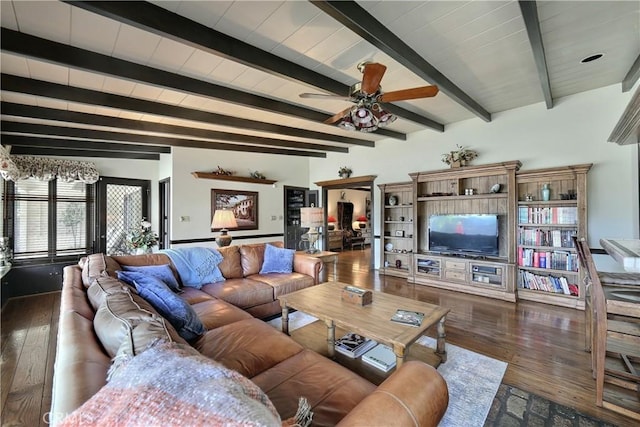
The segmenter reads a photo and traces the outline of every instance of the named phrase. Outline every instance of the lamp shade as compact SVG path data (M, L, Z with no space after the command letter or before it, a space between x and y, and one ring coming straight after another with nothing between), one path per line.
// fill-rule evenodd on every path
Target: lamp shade
M211 228L215 231L223 229L233 228L237 228L237 223L233 212L229 210L218 209L214 212L214 216L212 221Z
M329 217L328 215L327 222L331 223L335 223L337 220L335 216L330 215Z
M301 220L301 226L310 228L315 227L320 227L324 225L324 217L322 208L310 207L300 208Z
M214 212L214 216L212 221L211 228L215 231L220 229L221 233L215 240L219 247L224 247L230 245L232 241L232 237L228 233L227 228L237 228L237 223L233 212L229 210L218 209Z
M357 221L362 222L367 222L367 220L366 216L362 215L360 215L357 219Z

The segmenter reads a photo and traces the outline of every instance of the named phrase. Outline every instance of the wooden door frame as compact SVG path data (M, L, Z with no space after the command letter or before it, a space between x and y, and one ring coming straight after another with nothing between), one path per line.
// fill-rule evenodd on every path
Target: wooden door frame
M171 214L171 190L170 183L171 179L169 177L159 181L158 186L159 195L158 210L159 220L158 225L159 233L159 249L168 249L170 246ZM164 228L166 223L166 229Z
M143 191L142 204L143 217L144 215L147 221L151 221L151 212L150 208L151 204L151 180L135 179L111 177L100 177L97 183L96 190L96 215L94 252L102 252L106 253L106 208L104 205L106 202L106 189L109 184L120 185L141 186ZM146 198L144 195L146 192Z
M328 207L326 206L328 198L328 191L336 189L347 189L356 187L360 188L365 187L369 187L372 208L374 205L375 198L374 187L374 182L378 175L368 175L366 176L355 177L349 178L315 182L316 185L321 188L322 194L322 201L324 214L323 217L324 222L323 229L327 230L328 224L327 219ZM375 209L371 208L371 220L372 228L371 245L372 253L370 259L370 270L375 270L375 237L373 231L373 226L375 223ZM323 250L328 250L328 233L324 233L323 238Z

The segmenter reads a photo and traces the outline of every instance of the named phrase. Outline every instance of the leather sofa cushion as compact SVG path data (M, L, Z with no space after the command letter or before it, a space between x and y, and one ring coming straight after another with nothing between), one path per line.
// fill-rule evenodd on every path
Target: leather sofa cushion
M226 279L243 278L244 276L241 262L240 247L231 245L226 247L218 248L218 250L223 256L223 260L218 266L223 275Z
M273 288L269 285L249 279L229 279L224 282L208 284L201 288L202 291L210 295L223 300L237 307L246 308L274 301L273 294Z
M254 317L260 319L264 319L271 318L275 315L281 313L281 307L279 301L276 300L270 303L260 305L247 308L245 310Z
M164 319L144 300L127 289L118 292L106 293L103 302L97 310L94 320L94 329L100 341L111 358L124 355L133 356L146 349L150 344L158 339L165 339L182 343L186 343L177 333L173 327Z
M87 289L86 294L95 312L104 302L107 296L114 293L123 292L137 292L133 288L117 279L110 277L99 277L94 280L92 285Z
M190 304L195 304L204 301L213 299L215 298L200 289L198 289L191 287L182 287L179 295L184 299Z
M74 311L65 311L60 314L58 340L56 354L52 392L52 405L49 422L55 424L72 411L83 404L86 400L101 389L106 383L107 372L111 364L111 360L104 352L99 343L95 338L92 321Z
M265 244L257 244L255 245L243 245L240 250L241 256L241 263L243 270L244 276L248 276L253 275L259 273L263 263Z
M273 299L277 299L278 296L290 293L302 289L313 286L314 284L314 278L307 275L293 272L288 274L282 273L274 273L253 275L247 278L254 280L270 285L273 289Z
M281 332L260 320L253 318L232 323L209 331L194 344L195 348L204 355L221 363L225 366L251 378L302 351L303 347Z
M95 312L91 305L87 299L86 291L82 282L81 275L82 271L80 267L75 265L64 266L63 283L61 294L60 312L75 311L88 320L93 320Z
M376 386L349 370L322 356L310 350L305 350L270 369L250 379L267 394L283 419L294 416L299 402L293 396L306 398L311 406L314 414L313 419L313 426L334 426L352 410L358 403L375 390ZM366 424L367 420L361 420Z
M88 287L92 284L93 280L99 277L105 277L110 276L115 277L115 271L120 269L120 265L111 257L107 256L102 253L98 253L96 254L91 254L87 256L82 266L82 279L85 287Z
M207 330L214 329L241 320L254 318L250 314L222 300L209 297L209 299L195 304L191 306L196 313Z
M259 243L257 244L253 244L243 245L240 247L241 261L244 277L259 273L263 263L264 258L264 254L266 243ZM280 241L276 242L267 242L270 244L279 248L283 248L283 242Z

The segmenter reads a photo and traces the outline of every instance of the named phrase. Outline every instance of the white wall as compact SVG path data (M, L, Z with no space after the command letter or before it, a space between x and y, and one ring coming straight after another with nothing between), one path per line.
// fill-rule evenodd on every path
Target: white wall
M447 168L440 160L442 154L452 150L458 144L477 150L480 156L472 162L476 165L520 159L523 170L583 163L594 163L588 177L588 230L590 247L599 247L599 239L603 237L638 238L638 145L619 146L606 141L634 92L622 93L619 84L556 100L553 109L547 110L544 103L493 114L493 121L489 123L475 119L447 125L444 133L427 130L408 135L407 141L388 139L376 143L375 149L363 147L351 147L349 154L329 153L326 159L310 159L310 183L334 177L336 166L347 165L354 170L353 176L377 175L376 184L409 180L407 173ZM380 194L376 188L374 212L379 212ZM375 217L374 234L380 234L380 219Z
M171 240L181 240L205 238L214 238L218 233L210 232L211 216L211 189L218 189L252 191L258 192L258 221L259 229L231 231L232 236L262 235L278 233L283 234L283 185L307 187L309 172L308 160L304 157L208 150L174 147L172 151L172 163L173 175L171 179L172 215ZM226 170L231 170L240 176L249 176L250 171L258 171L267 177L278 181L275 189L270 185L203 179L197 179L190 174L195 171L211 172L219 166ZM282 240L282 237L270 237L242 240L243 243L276 240ZM179 221L181 217L189 217L188 221Z

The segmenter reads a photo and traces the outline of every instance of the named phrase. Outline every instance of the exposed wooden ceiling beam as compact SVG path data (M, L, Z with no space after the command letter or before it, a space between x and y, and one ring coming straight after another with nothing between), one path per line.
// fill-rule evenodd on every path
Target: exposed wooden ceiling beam
M222 150L226 151L249 152L311 157L326 157L326 153L300 150L290 150L277 148L254 146L239 144L232 144L176 138L172 138L135 134L125 134L117 132L102 131L90 129L83 129L45 125L28 123L2 122L2 140L15 135L6 134L3 132L18 132L29 134L82 138L92 142L98 142L106 140L158 145ZM65 139L57 138L46 138L53 146L64 148ZM25 137L29 135L18 135Z
M121 151L103 150L90 150L61 148L49 145L50 138L30 137L22 137L11 135L3 135L2 139L5 144L12 145L11 155L37 155L75 157L89 157L112 158L129 159L152 160L160 160L160 154L156 153L145 153ZM29 138L31 142L16 143L21 141L25 138Z
M19 104L4 102L0 104L0 111L3 116L13 116L82 124L141 131L205 138L222 142L235 142L248 143L257 145L274 146L289 148L339 152L346 153L350 150L346 147L312 143L296 140L288 140L262 137L210 130L206 129L164 124L142 120L137 120L94 114Z
M20 129L9 126L6 131L3 127L7 124L11 125L16 123L10 123L2 122L3 129L2 134L3 143L9 144L5 139L11 137L11 146L25 146L76 150L113 151L117 152L166 154L171 153L171 147L165 146L156 146L144 144L128 144L108 142L97 142L90 140L77 140L54 138L47 138L47 140L42 140L40 136L30 135L20 135ZM4 132L12 132L10 135ZM34 132L36 135L41 132Z
M547 109L553 108L553 101L545 54L544 45L540 28L537 10L537 4L535 0L520 0L518 1L527 31L530 45L532 49L541 87L544 97Z
M352 1L338 1L310 0L314 5L363 38L425 80L438 86L440 90L457 102L487 122L491 121L491 114L467 94L377 20L356 2Z
M297 137L323 140L347 144L374 147L375 143L370 141L279 125L231 116L178 106L150 101L97 91L64 85L2 73L0 77L0 86L3 91L23 93L80 103L151 114L232 127L242 128Z
M243 106L305 119L322 123L329 117L326 112L319 111L212 83L105 55L68 45L52 41L3 27L0 34L2 50L29 57L83 70L105 74L142 83L176 90L182 92L213 99L221 100ZM402 140L406 140L405 134L385 129L378 129L375 133Z
M302 82L335 94L347 96L350 90L350 86L256 47L148 2L136 2L134 6L130 2L116 1L65 1L65 2L103 16L176 41L240 63L267 73L291 80ZM387 110L398 116L441 132L444 132L444 125L428 118L392 104L384 104Z
M622 82L622 91L625 92L629 91L633 87L640 77L640 54L634 62Z

